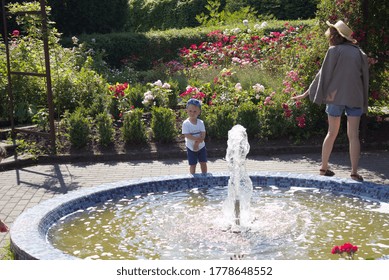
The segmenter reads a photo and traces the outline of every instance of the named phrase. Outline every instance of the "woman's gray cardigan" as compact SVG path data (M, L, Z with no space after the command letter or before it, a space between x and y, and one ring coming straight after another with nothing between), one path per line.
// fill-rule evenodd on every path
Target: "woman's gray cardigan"
M363 112L367 113L368 103L369 73L367 56L358 46L347 43L329 47L320 70L311 84L309 88L309 96L311 101L318 104L326 104L345 105L349 107L356 107L363 108Z

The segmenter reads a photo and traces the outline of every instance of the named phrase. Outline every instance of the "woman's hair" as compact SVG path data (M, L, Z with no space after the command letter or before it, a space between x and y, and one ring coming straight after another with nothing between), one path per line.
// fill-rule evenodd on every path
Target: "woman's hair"
M326 37L329 39L329 43L332 47L333 46L345 43L346 42L348 42L348 40L340 35L336 28L332 27L329 27L325 33Z

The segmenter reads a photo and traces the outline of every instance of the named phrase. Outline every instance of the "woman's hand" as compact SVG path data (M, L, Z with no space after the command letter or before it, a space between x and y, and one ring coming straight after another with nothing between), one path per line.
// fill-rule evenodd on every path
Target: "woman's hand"
M309 92L308 90L303 93L303 94L291 97L292 100L299 100L304 98L308 96Z

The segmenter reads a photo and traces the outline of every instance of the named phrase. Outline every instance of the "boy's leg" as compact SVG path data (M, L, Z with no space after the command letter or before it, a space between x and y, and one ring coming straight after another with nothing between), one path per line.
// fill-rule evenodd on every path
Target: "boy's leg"
M196 170L196 165L190 165L190 174L195 174Z
M207 173L207 162L200 162L201 172L203 173Z
M198 152L198 157L202 173L207 173L207 154L206 147L204 147L199 151Z
M188 161L190 169L190 174L195 174L196 170L197 160L197 154L189 149L188 147L187 149L187 153Z

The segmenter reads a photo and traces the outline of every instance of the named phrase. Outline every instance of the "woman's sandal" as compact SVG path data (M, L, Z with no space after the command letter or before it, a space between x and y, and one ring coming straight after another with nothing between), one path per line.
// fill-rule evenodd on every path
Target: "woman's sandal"
M328 176L331 177L335 175L336 174L332 171L328 169L327 170L321 169L320 170L320 175L324 176Z
M350 175L351 179L352 179L356 181L362 182L364 181L362 176L358 174L352 174Z

